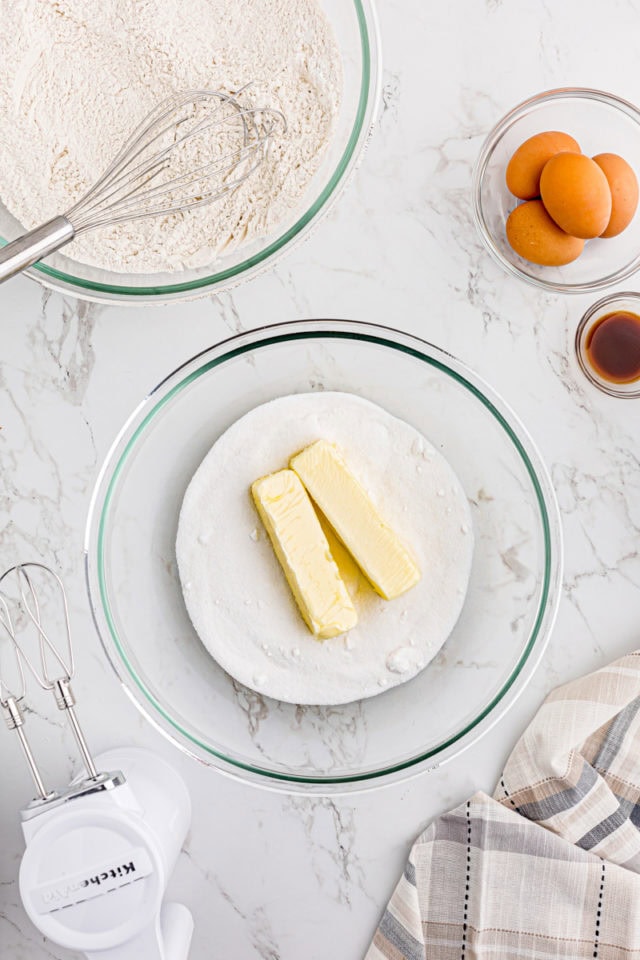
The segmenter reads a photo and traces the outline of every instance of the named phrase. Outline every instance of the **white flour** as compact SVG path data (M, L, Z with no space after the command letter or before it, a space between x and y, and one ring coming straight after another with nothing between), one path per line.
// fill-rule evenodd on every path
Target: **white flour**
M437 653L453 628L462 607L470 573L473 544L469 506L460 483L444 458L412 427L372 403L350 394L328 392L288 396L257 407L239 420L218 439L189 484L180 513L176 552L186 607L201 640L220 665L242 683L276 699L296 703L339 704L374 695L415 676ZM383 515L415 555L423 576L416 587L389 603L378 596L357 569L349 554L330 536L332 550L358 612L359 622L347 635L317 641L305 626L251 499L249 488L254 479L286 466L291 455L321 437L337 443Z
M198 88L235 90L252 80L251 101L279 109L287 116L288 132L273 142L268 161L233 194L213 206L160 220L135 222L85 234L66 249L67 255L85 263L123 272L153 272L209 265L218 253L247 240L272 233L275 225L297 206L331 136L341 93L341 63L333 32L316 0L121 0L13 0L2 5L3 22L0 37L0 197L24 227L30 228L69 208L98 177L131 131L159 101L176 91Z

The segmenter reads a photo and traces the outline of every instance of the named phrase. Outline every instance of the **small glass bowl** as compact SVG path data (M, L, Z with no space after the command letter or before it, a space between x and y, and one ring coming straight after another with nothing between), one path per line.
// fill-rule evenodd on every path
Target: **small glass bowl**
M640 293L630 292L623 292L609 295L601 299L591 306L583 316L577 328L575 340L575 351L580 368L589 381L596 387L610 396L625 399L640 398L640 378L624 383L613 382L601 376L591 363L587 350L591 333L604 316L617 311L626 311L640 316Z
M630 225L617 238L588 240L580 257L572 263L559 267L542 266L528 262L515 253L507 241L505 227L507 217L520 201L507 190L505 179L506 167L515 150L528 138L543 131L556 130L564 132L576 138L585 156L606 152L616 153L626 159L640 177L640 112L636 106L614 95L593 89L569 87L546 91L523 102L510 111L489 133L480 152L473 174L473 205L475 222L485 246L507 272L536 286L556 292L583 293L604 289L629 277L640 267L640 214L636 214Z

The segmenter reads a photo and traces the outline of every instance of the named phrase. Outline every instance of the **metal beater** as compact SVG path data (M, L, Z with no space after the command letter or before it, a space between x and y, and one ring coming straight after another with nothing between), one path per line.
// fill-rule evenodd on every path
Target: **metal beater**
M270 140L278 128L286 130L286 122L281 112L268 108L245 105L238 99L246 90L246 85L235 96L221 91L188 91L172 96L157 106L137 128L101 177L71 209L13 241L0 250L0 283L65 245L85 231L126 221L169 215L213 203L238 187L260 166L266 156Z
M69 949L83 951L90 960L187 960L194 925L189 911L181 904L163 902L164 892L190 823L191 807L187 788L175 770L164 760L139 748L120 748L92 758L75 712L75 700L70 686L75 670L67 600L61 578L44 564L34 562L15 565L0 576L0 702L8 727L17 733L38 793L20 813L26 846L20 869L20 892L25 909L34 925L48 938ZM58 708L66 713L86 771L62 789L48 789L25 734L25 694L29 674L45 690L53 692ZM63 624L61 644L53 643L42 610L58 602Z
M9 568L0 578L0 623L11 642L16 663L16 683L10 687L0 658L0 705L3 709L8 727L17 733L38 793L37 805L39 801L51 802L59 796L56 792L47 790L24 731L25 719L23 706L26 690L25 665L42 689L53 692L58 708L66 713L87 771L87 779L83 782L89 787L96 788L100 779L75 712L75 701L70 684L75 671L67 601L62 581L52 570L40 563L25 563ZM44 574L58 592L63 614L65 635L62 654L52 643L43 625L37 591L33 579L34 573ZM23 633L30 633L39 655L39 669L35 664L33 654L29 652L27 642L18 639L18 617L22 620Z

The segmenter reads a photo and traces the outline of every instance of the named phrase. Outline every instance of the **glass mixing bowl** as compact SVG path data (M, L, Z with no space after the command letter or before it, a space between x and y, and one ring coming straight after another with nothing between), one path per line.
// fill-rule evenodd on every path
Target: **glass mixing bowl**
M170 375L141 404L122 429L104 463L93 494L86 536L86 568L90 601L102 644L125 690L143 713L184 751L222 771L263 786L324 794L360 789L405 778L457 755L499 719L529 680L544 651L560 597L561 531L551 482L531 439L504 402L460 361L428 343L387 328L351 321L300 321L245 333L201 353ZM211 658L193 630L184 605L176 568L175 543L178 515L186 487L209 448L225 429L254 406L283 395L316 390L348 391L371 400L417 428L442 452L458 475L471 504L475 536L475 549L469 589L459 622L435 660L414 679L370 699L342 706L303 707L272 701L236 683Z
M260 272L307 234L335 203L361 158L376 116L380 92L379 35L373 0L318 0L333 27L341 57L343 76L343 93L335 130L317 171L300 201L286 220L279 222L277 233L242 245L203 268L155 274L119 273L86 265L70 258L60 251L25 272L46 286L88 300L103 302L160 302L189 299L230 288ZM24 229L0 201L0 246L24 233Z
M506 237L505 226L508 215L520 202L506 188L505 171L512 154L527 138L544 131L561 131L575 137L585 155L592 156L606 152L619 154L631 165L640 178L640 112L636 106L614 95L593 89L571 87L551 90L530 98L517 106L501 119L487 136L477 160L473 176L473 204L475 221L482 240L490 253L508 273L541 288L564 293L584 293L606 288L631 276L640 266L640 214L636 214L630 225L616 238L587 240L583 253L572 263L559 267L542 266L523 260L510 246Z

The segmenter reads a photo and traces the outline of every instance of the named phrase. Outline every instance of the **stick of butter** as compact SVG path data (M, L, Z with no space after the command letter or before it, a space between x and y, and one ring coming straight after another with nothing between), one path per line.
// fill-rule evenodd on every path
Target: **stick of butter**
M420 570L393 530L382 519L365 490L350 471L335 445L319 439L291 459L290 466L300 478L306 489L377 592L387 600L397 597L415 585L420 578Z
M312 504L298 477L292 470L284 469L256 480L252 485L251 492L258 511L303 617L312 633L320 639L327 639L348 631L357 624L357 614L332 555L326 538Z

